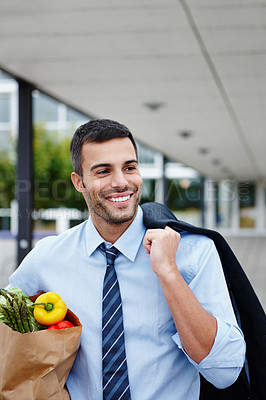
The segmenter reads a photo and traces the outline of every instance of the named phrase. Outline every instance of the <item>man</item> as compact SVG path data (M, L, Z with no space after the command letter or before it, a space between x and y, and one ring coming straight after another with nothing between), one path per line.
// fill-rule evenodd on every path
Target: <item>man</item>
M230 385L236 380L244 362L245 346L243 336L237 325L231 305L218 255L213 242L208 238L198 235L180 234L168 227L164 229L146 229L143 223L142 209L138 206L140 200L142 181L138 167L137 150L135 142L130 132L125 126L110 120L93 120L79 127L72 138L70 147L74 169L72 180L76 189L83 194L90 213L89 220L55 237L48 237L37 244L10 279L10 286L21 287L29 296L41 290L57 292L80 319L83 326L80 349L68 379L67 386L72 400L126 399L139 400L195 400L199 398L200 382L199 373L216 386L222 388ZM106 355L102 353L102 345L107 339L102 338L102 316L105 312L102 308L102 292L106 269L104 248L99 247L104 242L111 253L113 245L119 251L114 262L114 266L119 284L122 302L119 306L123 320L123 351L125 355L122 363L126 368L121 379L117 374L117 382L125 379L124 391L120 393L116 386L111 388L112 377L106 382L104 376L106 368L102 362ZM110 385L110 393L106 396L105 387ZM115 339L110 347L115 346Z

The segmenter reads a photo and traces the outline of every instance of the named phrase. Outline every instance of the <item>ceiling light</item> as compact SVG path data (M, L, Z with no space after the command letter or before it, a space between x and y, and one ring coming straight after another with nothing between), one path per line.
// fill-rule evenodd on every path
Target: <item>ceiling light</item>
M190 131L180 131L179 134L179 136L183 138L183 139L187 139L191 137L192 136L192 132Z
M221 170L222 173L227 175L230 174L231 174L231 173L230 169L226 166L224 166Z
M150 102L143 104L148 108L153 111L156 111L165 105L165 103L159 102Z
M198 150L201 155L205 155L209 153L209 149L205 147L201 147L203 148L199 148L199 150Z
M212 160L212 164L216 166L219 166L221 163L222 162L218 159L216 158Z

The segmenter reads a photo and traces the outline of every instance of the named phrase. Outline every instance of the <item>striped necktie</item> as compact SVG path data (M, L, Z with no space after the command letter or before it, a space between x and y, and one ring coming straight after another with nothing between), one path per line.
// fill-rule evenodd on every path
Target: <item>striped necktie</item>
M102 362L103 384L103 400L131 400L127 368L127 364L125 350L122 305L118 280L114 266L114 262L118 252L118 250L114 247L106 249L104 243L99 246L106 256L107 266L103 286L102 313Z

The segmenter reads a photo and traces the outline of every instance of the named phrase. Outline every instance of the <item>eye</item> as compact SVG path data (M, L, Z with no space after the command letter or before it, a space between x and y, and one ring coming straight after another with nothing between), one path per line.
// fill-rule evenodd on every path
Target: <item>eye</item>
M135 171L136 170L136 166L132 165L130 165L126 167L125 170L129 172Z
M109 170L107 169L102 169L98 171L97 170L97 175L105 175L109 173Z

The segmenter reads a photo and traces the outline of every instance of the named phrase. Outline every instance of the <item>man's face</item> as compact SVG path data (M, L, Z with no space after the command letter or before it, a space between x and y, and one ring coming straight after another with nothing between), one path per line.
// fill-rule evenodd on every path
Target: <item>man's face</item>
M82 150L82 161L83 181L84 185L82 192L86 201L93 221L96 227L100 223L102 228L106 222L109 224L121 224L131 222L135 216L141 193L142 179L138 167L135 150L133 145L129 138L115 138L102 143L88 143L83 145Z

